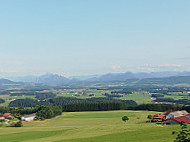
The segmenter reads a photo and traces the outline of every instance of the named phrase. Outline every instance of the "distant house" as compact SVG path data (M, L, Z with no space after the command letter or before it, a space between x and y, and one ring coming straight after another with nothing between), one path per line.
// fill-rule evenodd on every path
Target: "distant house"
M165 120L165 115L161 114L154 114L152 117L152 118L153 121L157 121L161 122Z
M169 119L164 122L166 124L182 124L180 123L186 124L190 124L190 114L188 114L184 116L177 117L173 118L175 117Z
M11 114L12 113L5 113L4 112L3 117L6 118L12 117Z
M29 121L33 121L36 116L36 113L32 113L34 114L24 115L21 117L21 120L29 122Z
M181 110L183 111L169 111L165 113L166 117L166 119L174 118L187 115L189 113L185 110Z

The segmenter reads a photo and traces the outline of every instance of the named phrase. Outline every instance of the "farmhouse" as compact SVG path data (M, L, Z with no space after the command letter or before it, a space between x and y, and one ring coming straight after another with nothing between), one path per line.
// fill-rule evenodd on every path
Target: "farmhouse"
M190 114L187 114L187 115L173 118L169 119L164 122L166 124L181 124L181 123L185 124L189 124L190 122Z
M32 113L34 114L24 115L21 117L21 120L26 121L30 122L28 121L33 121L36 116L36 113Z
M5 118L7 118L11 117L11 113L7 113L3 114L4 119Z
M181 111L169 111L165 113L166 117L166 119L174 118L187 115L189 113L187 111L183 110Z

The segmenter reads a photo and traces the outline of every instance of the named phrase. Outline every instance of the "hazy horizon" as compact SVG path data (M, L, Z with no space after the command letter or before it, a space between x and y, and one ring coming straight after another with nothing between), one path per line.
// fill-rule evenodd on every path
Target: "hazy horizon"
M1 1L0 10L0 77L9 76L41 75L48 72L58 74L65 76L84 76L88 75L112 73L133 72L153 72L176 71L190 71L190 43L189 39L190 35L190 18L188 18L190 11L190 1L186 0L182 1L174 0L162 0L158 1L146 0L141 1L135 0L121 0L117 1L113 0L95 0L97 1L83 0L78 1L76 0L59 0L55 1L51 0L32 0L32 1L18 0L0 1Z
M152 72L133 72L127 71L129 72L110 72L99 74L95 74L79 75L73 75L69 76L62 74L52 72L48 72L40 74L21 74L23 75L19 74L11 73L0 75L0 79L16 79L28 77L30 78L31 77L38 77L46 75L55 75L64 76L64 77L72 79L73 78L87 78L100 77L104 75L111 74L120 74L131 73L135 75L140 74L161 74L169 77L170 76L180 76L186 73L190 73L190 71L168 71Z

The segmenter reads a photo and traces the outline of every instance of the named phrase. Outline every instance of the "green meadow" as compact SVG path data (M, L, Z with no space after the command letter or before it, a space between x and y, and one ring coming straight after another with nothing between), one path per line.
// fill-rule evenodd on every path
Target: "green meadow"
M150 93L136 92L132 94L123 95L125 96L121 97L121 99L126 100L133 100L137 102L137 104L150 103L154 100L150 99L152 98Z
M146 111L100 111L98 112L66 112L59 116L55 118L48 120L42 121L24 122L24 127L18 128L0 128L0 141L3 142L111 142L109 141L118 142L172 142L176 137L170 133L175 130L179 131L180 127L179 125L167 126L156 125L155 123L146 123L148 113L149 114L153 114L156 112ZM125 115L129 116L129 121L125 122L122 122L121 117Z
M68 97L74 97L83 99L85 98L102 97L106 97L102 94L108 93L111 94L111 91L117 91L115 90L103 90L87 89L88 90L82 89L68 89L66 90L51 90L51 92L57 94L57 96ZM117 98L115 99L129 100L133 100L137 102L139 104L147 103L151 103L153 100L151 96L151 93L145 92L133 92L135 93L123 95L123 97ZM85 96L82 95L82 91L83 92L85 91L87 95ZM90 94L94 94L94 96L89 96ZM75 94L76 93L78 94Z

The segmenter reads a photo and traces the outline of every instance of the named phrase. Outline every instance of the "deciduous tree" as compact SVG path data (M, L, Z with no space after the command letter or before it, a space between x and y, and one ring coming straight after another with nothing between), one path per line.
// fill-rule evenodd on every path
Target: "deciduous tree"
M126 116L123 116L122 119L124 122L128 121L130 119Z

